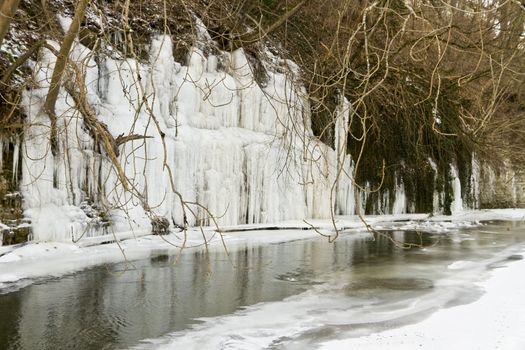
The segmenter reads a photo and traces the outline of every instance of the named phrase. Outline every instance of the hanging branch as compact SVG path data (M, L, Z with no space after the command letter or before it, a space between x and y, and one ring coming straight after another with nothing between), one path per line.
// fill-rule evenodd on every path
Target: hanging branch
M124 190L128 191L130 190L128 181L124 171L118 158L119 154L119 146L127 142L135 140L153 138L150 136L134 134L125 136L122 134L115 139L108 129L107 125L98 120L97 116L87 101L86 91L84 78L78 66L72 63L70 65L72 72L72 79L68 79L65 83L65 88L68 93L73 99L77 108L82 116L85 125L92 138L102 146L111 162L115 168Z
M63 40L58 54L46 100L43 108L50 118L51 126L50 140L52 153L56 156L58 152L57 118L55 108L61 84L61 79L63 75L74 40L78 34L81 23L84 17L89 0L80 0L77 7L71 24Z

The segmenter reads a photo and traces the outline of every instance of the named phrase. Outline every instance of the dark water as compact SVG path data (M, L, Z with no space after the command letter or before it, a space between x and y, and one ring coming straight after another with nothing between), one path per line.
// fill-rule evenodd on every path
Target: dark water
M381 303L394 303L413 297L424 298L426 294L434 292L439 281L456 276L454 269L447 268L452 262L471 261L473 274L503 265L521 256L512 255L512 247L522 246L525 239L525 225L521 223L491 222L479 228L465 230L447 235L397 231L379 237L344 235L333 244L319 238L255 247L245 247L230 253L230 258L223 252L187 252L175 263L174 257L166 255L161 251L153 252L151 259L134 262L135 270L120 264L97 267L58 279L39 282L14 292L0 295L0 349L104 349L125 348L139 344L142 339L160 337L168 333L187 329L200 322L196 318L231 314L242 307L262 302L278 301L338 278L344 281L343 295L364 298L383 298ZM468 302L479 296L480 292L474 288L466 288L464 293L458 293L450 300L445 301L446 306ZM405 250L396 247L390 238L409 243L417 243L418 247Z

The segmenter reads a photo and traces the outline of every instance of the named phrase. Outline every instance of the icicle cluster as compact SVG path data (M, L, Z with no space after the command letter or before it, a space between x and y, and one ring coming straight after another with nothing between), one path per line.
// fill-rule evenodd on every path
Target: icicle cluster
M182 224L184 220L180 199L174 190L178 191L185 201L199 203L215 215L218 224L263 223L310 217L328 217L331 209L330 192L334 181L335 153L313 137L310 130L304 89L295 85L289 62L279 61L283 69L279 72L271 70L264 88L256 83L243 50L220 56L223 68L218 70L219 57L207 56L197 47L192 50L186 67L173 61L171 41L166 35L153 39L149 66L131 59L106 58L95 60L88 49L77 43L71 55L73 61L81 63L86 75L87 100L114 136L136 134L151 137L125 143L120 149L120 159L133 193L125 191L112 165L83 126L83 119L72 98L62 90L57 103L60 155L54 158L49 147L49 119L42 109L54 63L54 56L47 51L33 69L41 88L31 90L24 96L24 104L28 117L28 126L23 145L23 169L21 189L25 199L26 215L32 219L35 240L67 240L101 234L90 228L90 218L81 207L87 201L101 203L108 209L113 229L118 232L133 230L138 234L150 232L150 216L156 215L168 218L173 224ZM211 224L208 212L191 203L185 214L189 224Z
M25 201L25 214L32 220L34 240L72 240L109 233L94 225L96 215L89 214L94 204L104 209L111 222L111 232L141 234L149 234L151 216L166 217L172 225L212 224L210 212L219 224L265 223L304 218L326 218L333 214L355 214L354 187L348 175L352 174L352 161L345 148L350 102L342 100L336 130L337 138L335 151L320 142L312 135L305 89L295 84L297 69L291 62L273 57L264 86L257 84L243 50L206 56L198 46L192 49L186 67L173 60L171 38L158 35L151 44L150 63L146 64L129 58L95 57L90 50L77 43L70 58L79 64L85 75L88 102L115 137L136 134L149 137L126 142L121 146L119 159L129 181L131 191L125 191L115 170L96 141L87 133L83 119L71 97L62 89L56 107L58 118L60 154L54 158L49 147L50 121L42 110L55 60L54 55L45 50L33 68L40 87L25 93L23 104L28 116L28 124L22 147L23 170L21 188ZM404 213L407 207L403 185L399 184L395 202L382 208L384 213ZM364 207L367 193L361 193L359 206ZM188 204L185 213L177 191ZM209 211L191 203L199 203Z

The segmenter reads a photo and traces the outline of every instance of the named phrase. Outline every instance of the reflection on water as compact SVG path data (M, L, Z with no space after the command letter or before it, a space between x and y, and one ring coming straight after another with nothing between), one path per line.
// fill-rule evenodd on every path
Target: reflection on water
M454 279L465 278L463 270L479 276L479 268L495 267L517 257L509 254L496 259L494 254L525 240L523 225L514 223L491 223L477 230L462 231L445 236L396 231L373 237L354 237L350 234L341 237L332 245L322 238L253 247L248 246L230 253L195 251L181 255L176 263L174 257L161 250L152 252L151 259L132 263L134 268L120 264L94 268L56 280L49 280L0 296L0 349L112 349L137 345L141 339L159 337L168 333L185 329L200 322L196 318L230 314L243 307L261 302L276 301L336 281L342 285L341 297L371 299L386 309L405 303L410 298L436 292L436 288L444 288L443 283L453 283ZM480 294L473 288L465 293L457 293L447 305L466 302ZM403 251L392 243L392 238L400 242L413 243L423 246ZM334 328L320 328L315 331L330 337ZM457 270L446 267L456 261ZM457 261L472 262L460 265Z

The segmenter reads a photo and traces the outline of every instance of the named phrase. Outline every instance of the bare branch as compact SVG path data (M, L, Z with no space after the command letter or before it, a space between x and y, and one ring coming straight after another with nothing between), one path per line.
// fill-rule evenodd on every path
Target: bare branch
M50 118L51 124L51 150L54 155L58 154L57 129L57 118L55 110L56 103L60 89L62 76L66 67L70 51L74 41L78 34L81 22L84 17L87 6L90 0L80 0L78 4L71 24L62 42L53 72L48 93L43 108Z

